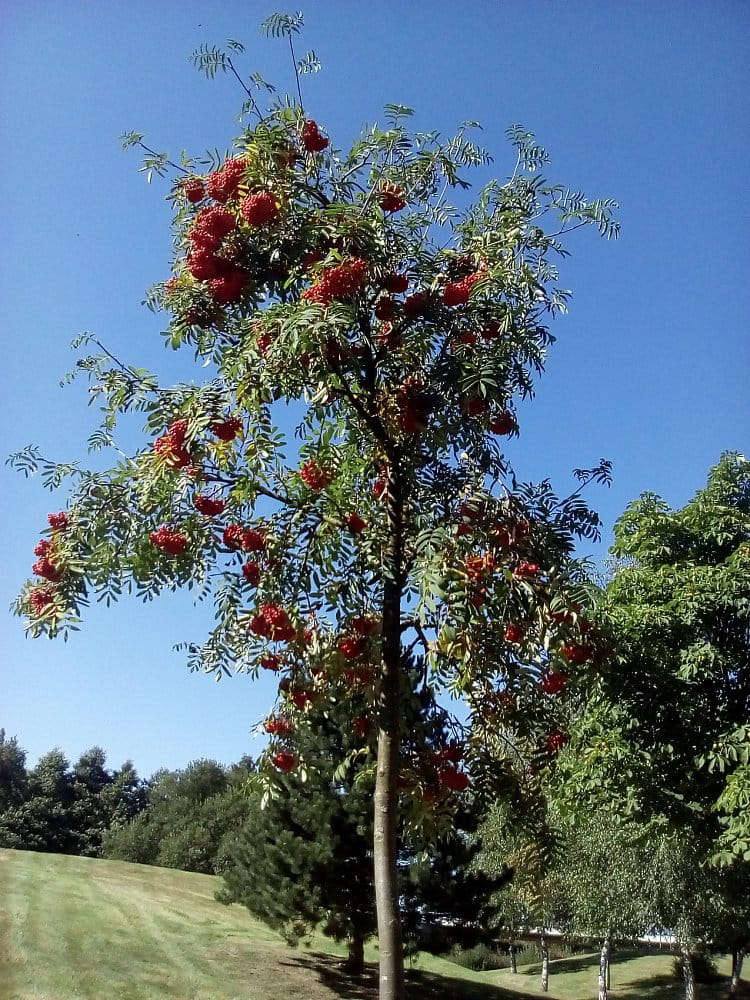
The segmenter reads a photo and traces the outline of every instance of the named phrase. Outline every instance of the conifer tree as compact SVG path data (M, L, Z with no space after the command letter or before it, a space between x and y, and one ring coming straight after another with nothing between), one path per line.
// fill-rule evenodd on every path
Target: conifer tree
M450 205L447 194L470 186L463 174L489 163L467 120L452 137L407 129L411 109L394 104L385 108L385 126L368 126L350 149L344 151L303 105L302 88L262 109L263 79L237 70L243 46L231 40L225 50L203 46L194 61L209 77L223 71L237 79L244 92L243 129L226 156L171 161L130 132L125 145L144 148L148 174L174 172L174 275L151 291L151 305L169 311L168 344L191 351L215 373L207 383L163 387L153 375L113 356L90 336L77 342L100 350L78 361L105 416L91 448L112 449L119 414L144 412L147 440L133 455L116 451L109 472L46 462L34 447L15 456L15 465L71 487L65 509L50 516L49 531L35 548L37 582L27 584L17 603L33 635L66 633L90 598L116 599L126 590L148 598L183 585L215 603L217 624L205 643L185 642L190 667L218 673L278 671L283 710L303 714L321 697L349 701L353 689L364 689L375 726L374 867L382 1000L404 995L397 869L398 814L448 826L452 809L441 791L460 792L470 779L458 761L444 759L427 781L418 761L401 762L405 649L419 646L429 683L464 697L480 715L507 684L521 697L551 668L567 663L570 684L589 664L585 642L570 662L563 649L577 642L576 616L554 618L581 597L581 572L571 558L574 535L593 536L599 524L576 493L559 502L545 482L539 488L517 484L502 446L520 430L516 404L530 395L552 340L547 319L566 307L567 293L558 286L554 259L565 255L563 234L586 223L613 237L612 201L593 201L541 177L548 155L520 125L508 130L516 162L506 182L490 181L464 209ZM302 15L273 14L263 27L293 47ZM303 768L303 759L286 752L268 758L268 775ZM314 52L293 61L296 80L319 66ZM609 476L605 464L578 474L584 482ZM279 427L293 417L299 421L292 440Z

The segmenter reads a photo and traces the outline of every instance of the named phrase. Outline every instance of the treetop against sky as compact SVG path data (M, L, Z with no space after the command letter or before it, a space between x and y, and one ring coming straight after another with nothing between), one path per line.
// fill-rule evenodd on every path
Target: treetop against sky
M747 431L741 372L747 369L738 298L725 290L740 287L748 258L733 205L741 203L738 176L724 165L742 160L739 103L748 76L739 43L747 16L741 4L719 4L710 12L637 4L606 18L598 5L484 4L469 12L433 5L429 19L416 7L405 12L385 5L377 22L355 5L342 23L339 5L320 3L308 9L305 44L320 54L325 72L304 81L309 112L339 144L349 140L364 120L375 121L383 104L399 100L416 108L419 127L450 129L468 116L483 121L483 141L497 159L487 172L505 175L503 131L516 120L533 129L553 155L554 177L618 198L624 238L614 247L581 238L562 267L563 284L575 290L570 317L557 323L550 367L532 406L518 410L522 434L508 451L524 479L548 475L563 486L571 468L607 457L616 465L613 490L591 497L607 524L642 489L654 489L676 505L687 500L725 447L742 447ZM252 63L273 81L289 73L281 49L253 44L254 30L237 4L224 4L209 25L194 5L133 6L127 21L106 10L94 21L85 6L63 10L40 5L11 5L3 44L9 156L3 183L15 205L4 253L4 297L10 346L3 419L7 453L37 440L47 453L66 460L92 427L80 396L55 390L60 375L72 365L66 345L75 333L88 328L128 363L152 365L167 379L185 377L181 361L158 347L162 322L138 306L145 288L169 273L169 212L159 189L140 186L132 161L118 152L117 135L135 127L158 149L228 147L238 97L227 78L210 85L199 79L185 57L202 42L235 37L251 42ZM142 771L204 755L237 759L246 748L248 721L263 718L271 698L270 686L248 688L241 679L214 688L187 673L169 643L205 631L190 602L178 597L168 606L125 604L105 616L90 612L86 632L64 647L22 643L15 620L8 622L3 686L9 732L17 732L33 758L57 740L73 755L91 743L105 743L112 759L133 755ZM7 603L28 571L25 545L59 503L7 472L4 585ZM552 17L557 33L533 30L540 17ZM142 758L131 738L136 717ZM56 183L48 183L51 148Z

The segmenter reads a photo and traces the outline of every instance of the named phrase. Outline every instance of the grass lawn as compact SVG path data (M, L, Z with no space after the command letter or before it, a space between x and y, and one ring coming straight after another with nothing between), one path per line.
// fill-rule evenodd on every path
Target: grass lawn
M312 938L307 948L289 949L279 937L238 906L224 907L213 899L217 878L118 862L0 849L0 1000L336 1000L374 1000L378 991L375 964L358 980L342 976L339 958L344 952L324 937ZM507 971L474 974L440 958L422 954L410 972L409 1000L529 1000L540 995L537 967L527 966L514 975ZM672 1000L681 990L667 982L672 957L651 955L618 961L612 971L613 996L639 1000ZM549 1000L588 1000L596 997L596 955L552 962ZM374 964L378 951L371 944L365 955ZM705 991L706 1000L721 993Z

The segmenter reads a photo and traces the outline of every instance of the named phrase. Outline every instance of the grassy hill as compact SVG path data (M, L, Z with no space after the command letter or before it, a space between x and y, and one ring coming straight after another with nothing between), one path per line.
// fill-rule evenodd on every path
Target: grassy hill
M0 849L0 1000L336 1000L370 1000L377 995L374 967L359 980L350 981L339 973L340 949L323 937L312 940L307 948L294 950L238 906L224 907L212 898L218 882L214 877L124 863ZM436 957L422 955L410 974L410 996L415 1000L528 1000L539 995L537 969L527 966L514 976L509 972L471 973ZM672 1000L681 994L669 981L670 955L630 957L613 967L613 995L631 1000ZM553 963L548 1000L588 1000L596 995L596 956L584 956ZM377 951L371 946L366 957L374 963ZM722 995L712 990L705 997Z

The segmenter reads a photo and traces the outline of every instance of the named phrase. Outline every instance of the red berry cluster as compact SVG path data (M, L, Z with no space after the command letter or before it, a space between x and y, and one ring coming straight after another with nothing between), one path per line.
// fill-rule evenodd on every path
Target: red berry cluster
M466 304L469 300L470 294L473 287L480 278L482 274L474 273L467 276L459 281L447 284L443 292L443 303L447 306L453 306Z
M44 578L53 583L58 583L62 576L62 572L55 564L48 555L45 554L32 565L32 569L33 573Z
M296 631L286 611L278 605L270 604L262 604L258 615L253 616L250 625L250 630L255 634L276 641L286 641L294 638Z
M280 656L273 654L268 654L260 658L260 664L264 669L277 672L282 668L283 664Z
M62 531L66 530L69 524L69 516L67 512L63 511L55 513L49 513L47 516L48 522L53 531Z
M302 144L304 149L309 152L320 152L328 147L329 143L329 139L320 133L318 124L313 120L307 120L304 125L302 130L301 137Z
M462 792L471 785L470 775L454 766L446 766L439 768L436 775L438 783L444 787L456 792Z
M392 213L400 211L406 206L406 202L403 191L400 187L390 184L385 184L379 196L379 204L382 210L387 213Z
M218 202L225 203L234 197L237 193L238 189L244 178L247 161L243 158L233 158L228 160L216 171L208 175L206 189L209 196Z
M271 760L275 768L285 773L289 773L296 769L298 763L298 759L296 755L287 751L281 750L272 755Z
M405 298L403 305L405 314L411 319L416 319L426 315L429 308L430 300L427 294L423 292L417 292Z
M539 573L540 569L539 565L533 562L521 561L513 571L514 575L521 578L533 578Z
M230 417L223 421L219 421L212 423L210 428L213 434L222 441L229 442L233 440L242 429L242 420L238 417Z
M565 690L567 683L567 679L564 673L555 671L547 673L540 679L540 688L542 692L548 695L556 695Z
M547 736L544 746L548 753L553 754L557 753L569 742L569 738L566 734L559 730L555 730Z
M397 425L405 436L420 433L427 429L429 415L432 409L432 403L414 380L410 376L399 388L396 398L396 406L398 411Z
M153 545L161 549L169 555L178 555L184 552L188 544L188 539L186 535L164 524L156 531L149 534L149 539Z
M509 624L505 631L504 637L508 642L516 644L521 642L524 637L524 630L519 624Z
M32 589L29 593L29 604L34 615L38 616L44 613L45 610L52 605L54 601L55 591L54 587L48 586L40 586Z
M329 305L335 300L352 298L364 284L367 276L368 264L364 259L354 258L337 265L324 269L320 278L313 286L302 293L302 298L325 305Z
M195 248L199 250L214 251L219 248L224 238L235 230L237 224L235 216L231 211L215 206L211 206L203 209L196 218L192 229L188 231L188 238Z
M515 418L511 411L505 410L490 419L489 429L492 433L503 436L513 434L519 429Z
M194 507L203 515L209 517L217 516L223 513L225 506L224 500L219 498L212 498L197 494L194 499Z
M266 537L264 532L253 529L248 529L236 524L230 524L224 529L223 536L223 542L229 548L235 550L241 550L250 552L263 551L266 546Z
M258 586L261 578L261 567L256 561L249 561L242 566L243 578L252 586Z
M408 287L409 279L407 275L395 273L392 273L385 276L382 282L384 289L392 293L396 294L405 292Z
M264 726L267 733L274 735L283 737L291 735L294 730L294 724L289 720L271 714L265 721Z
M580 665L586 662L592 658L595 652L594 647L588 644L583 643L579 644L573 643L568 643L563 648L564 654L569 663L573 665Z
M342 639L338 642L338 650L345 659L351 660L359 658L365 651L366 647L366 643L363 637L359 636L355 637L349 637Z
M206 193L205 183L197 177L188 177L181 183L182 190L187 200L191 203L198 203L205 197Z
M156 439L153 446L156 454L169 466L175 468L183 468L191 463L192 459L185 445L185 439L188 428L188 420L180 419L170 424L166 434Z
M359 535L368 526L366 521L356 512L353 512L347 515L344 522L349 531L354 535Z
M350 622L351 627L357 635L366 637L372 635L378 630L379 624L378 620L370 616L366 615L352 618Z
M279 207L273 195L268 190L246 196L240 206L240 213L246 222L253 227L261 227L277 220L280 215Z
M309 459L302 467L299 474L302 481L311 491L316 492L323 490L333 481L334 475L330 469L323 468L317 464L315 460Z

